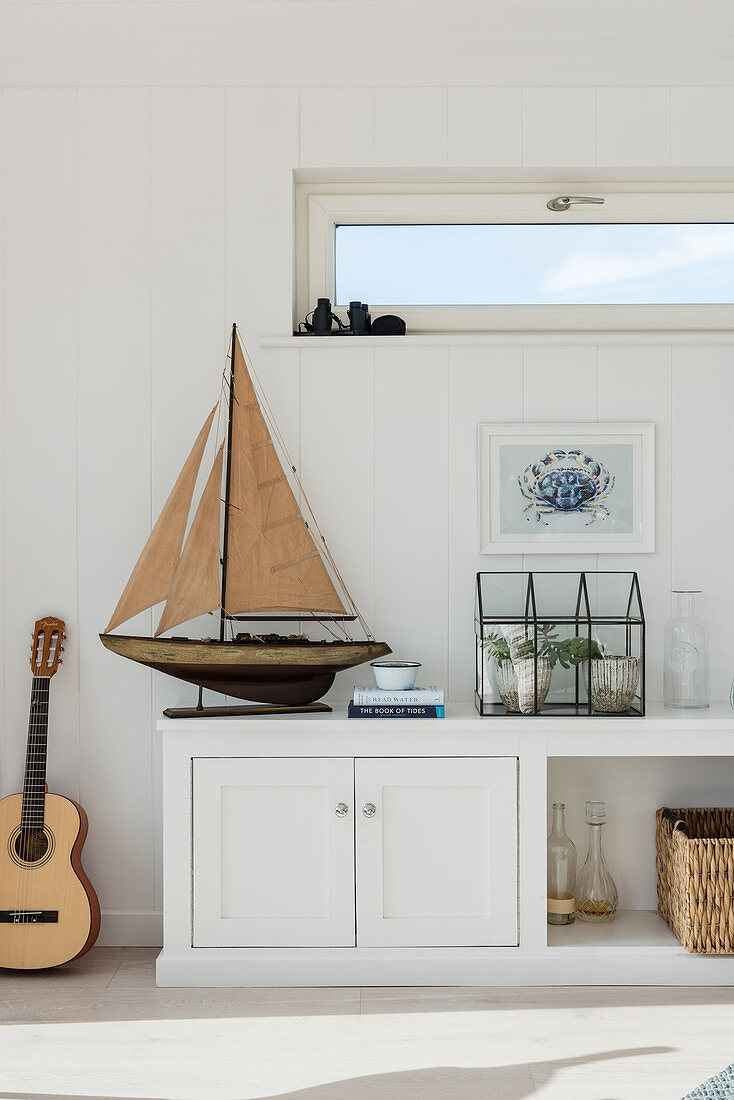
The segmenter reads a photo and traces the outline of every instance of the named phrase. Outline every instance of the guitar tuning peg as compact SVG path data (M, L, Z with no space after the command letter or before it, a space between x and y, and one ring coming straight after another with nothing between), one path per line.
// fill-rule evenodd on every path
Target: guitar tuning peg
M63 658L59 658L58 663L58 664L62 664L63 662Z
M61 637L63 641L64 640L68 637L67 636L66 633L62 633Z

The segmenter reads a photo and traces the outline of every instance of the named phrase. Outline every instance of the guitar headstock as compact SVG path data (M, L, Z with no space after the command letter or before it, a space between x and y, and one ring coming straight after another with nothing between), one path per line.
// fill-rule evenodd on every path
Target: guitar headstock
M31 651L30 665L34 676L51 678L62 661L60 655L63 651L62 641L66 636L64 632L65 622L55 617L47 616L35 623Z

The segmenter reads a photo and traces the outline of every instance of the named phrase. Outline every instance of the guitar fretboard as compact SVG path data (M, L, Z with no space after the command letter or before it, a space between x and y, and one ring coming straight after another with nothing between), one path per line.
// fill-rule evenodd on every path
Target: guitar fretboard
M32 686L21 818L21 829L30 831L43 829L44 822L49 692L50 677L34 677Z

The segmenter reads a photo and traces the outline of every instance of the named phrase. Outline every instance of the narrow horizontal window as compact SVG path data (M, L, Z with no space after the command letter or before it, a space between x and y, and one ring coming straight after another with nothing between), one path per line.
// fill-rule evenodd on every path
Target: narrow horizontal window
M334 232L334 287L336 303L343 306L354 300L383 305L426 306L539 305L682 305L734 303L734 222L633 223L560 224L336 224Z

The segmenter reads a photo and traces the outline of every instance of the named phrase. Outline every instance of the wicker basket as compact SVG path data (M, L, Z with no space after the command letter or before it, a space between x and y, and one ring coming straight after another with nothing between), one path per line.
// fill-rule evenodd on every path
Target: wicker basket
M657 881L658 911L688 952L713 954L734 954L734 809L701 808L663 809L656 812Z

